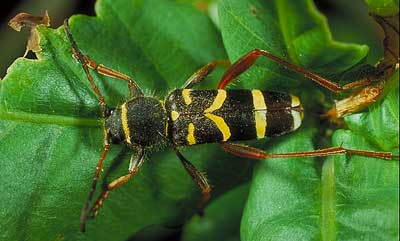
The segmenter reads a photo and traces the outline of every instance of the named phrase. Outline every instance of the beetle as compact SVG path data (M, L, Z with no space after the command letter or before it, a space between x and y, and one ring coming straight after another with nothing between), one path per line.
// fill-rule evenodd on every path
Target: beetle
M388 160L398 157L389 152L382 152L355 150L338 147L334 147L305 152L270 154L256 148L229 142L264 138L268 136L279 136L292 132L300 127L303 117L303 109L298 97L287 93L258 90L237 89L231 90L224 90L228 84L251 66L261 56L271 59L284 66L305 76L333 92L340 92L343 88L337 84L282 59L264 50L256 49L251 51L235 62L224 74L216 90L197 90L191 88L207 77L221 61L212 61L194 73L185 83L181 89L175 89L168 94L164 101L150 96L145 96L135 81L128 76L98 63L83 54L80 50L71 33L67 18L64 22L64 30L71 44L74 58L79 61L93 90L98 97L102 117L104 121L104 148L96 166L90 191L81 212L80 225L81 231L85 233L85 225L88 217L95 217L110 191L125 183L136 174L143 163L147 152L158 147L169 146L173 148L177 156L188 173L202 191L202 198L199 204L200 212L210 197L211 187L205 176L179 152L179 147L210 143L219 143L224 150L231 154L242 157L261 160L268 158L318 156L323 156L347 153L380 158ZM108 184L89 210L89 206L94 195L102 165L110 149L111 144L123 144L131 148L134 152L129 163L128 174L120 177ZM90 73L89 68L100 74L127 81L130 94L130 98L117 108L108 109L103 96L97 87Z

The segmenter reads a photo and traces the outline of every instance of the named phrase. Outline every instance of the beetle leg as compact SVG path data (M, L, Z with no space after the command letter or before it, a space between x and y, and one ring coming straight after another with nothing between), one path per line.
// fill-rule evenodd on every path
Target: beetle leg
M84 56L80 51L74 39L73 38L68 25L68 21L67 18L64 22L64 29L69 40L70 40L74 53L74 57L78 59L79 63L80 62L89 82L93 90L98 97L101 110L102 117L105 117L106 109L106 105L104 97L101 93L94 81L92 76L90 75L88 67L83 56Z
M182 88L185 89L189 89L198 84L202 81L214 70L217 65L222 65L225 67L229 67L230 65L229 61L225 60L216 60L218 61L214 61L210 62L198 70L192 75L189 77L185 83Z
M112 190L120 186L128 181L136 174L143 163L144 161L145 154L144 150L140 148L139 150L139 154L137 155L132 155L130 160L129 167L129 173L116 179L107 185L106 189L102 191L102 192L91 209L89 215L87 215L87 212L82 212L81 221L81 231L84 232L85 230L85 221L87 217L94 218L98 213L99 209L102 205L109 194Z
M85 224L87 216L89 205L93 197L97 185L97 181L99 177L100 172L102 169L102 164L108 153L110 148L110 144L106 142L102 155L100 157L96 166L95 171L92 182L91 188L90 190L87 198L81 212L80 222L81 226L81 231L85 233Z
M258 57L263 56L268 58L280 64L289 69L297 72L314 81L324 87L336 93L337 93L344 89L339 85L331 81L309 71L299 66L290 63L285 60L274 55L265 50L258 49L254 49L242 57L238 60L226 71L221 80L218 86L218 89L222 89L226 87L226 85L236 78L242 73L252 66Z
M110 68L101 64L96 63L95 61L91 59L86 56L83 56L84 61L87 66L95 71L100 74L108 77L115 78L127 81L129 90L130 92L130 97L133 97L142 96L143 94L136 82L133 79L126 75ZM77 54L74 49L74 58L78 59Z
M179 151L179 150L175 148L174 147L176 154L181 161L186 170L202 191L202 198L198 206L199 214L202 215L206 203L207 203L211 196L211 187L207 180L207 179L204 174L197 170L195 166L188 161Z
M282 153L278 154L273 154L267 153L262 150L256 148L250 147L244 145L229 143L221 143L221 147L227 152L234 155L241 157L253 159L262 160L270 158L279 158L302 157L317 157L333 155L342 154L351 154L370 157L379 158L387 160L398 160L400 156L394 155L390 152L364 151L366 150L356 150L344 148L342 146L338 147L333 147L316 150L303 152Z
M98 73L105 76L109 77L116 78L127 81L130 92L131 97L142 96L143 94L136 82L133 79L126 75L110 68L101 64L96 63L95 61L89 58L82 53L78 47L72 35L68 25L68 21L67 18L64 22L64 28L69 40L71 43L73 50L73 54L74 58L78 60L82 65L89 80L95 92L100 98L99 93L100 93L97 87L94 83L93 79L88 72L88 68L92 69ZM101 95L101 97L104 102L104 99Z

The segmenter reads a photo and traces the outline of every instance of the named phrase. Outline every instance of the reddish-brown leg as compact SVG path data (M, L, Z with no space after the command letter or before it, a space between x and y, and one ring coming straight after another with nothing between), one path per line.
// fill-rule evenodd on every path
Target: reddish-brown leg
M225 60L216 60L218 61L213 61L207 64L198 70L191 76L189 77L185 83L182 88L185 89L189 89L193 87L194 85L198 84L202 81L214 70L217 65L221 65L225 67L229 67L230 65L229 61Z
M136 174L143 163L144 161L145 153L142 148L138 150L140 151L136 154L132 155L129 165L129 173L116 179L107 185L106 189L102 191L102 192L97 199L95 203L91 209L89 214L88 217L93 218L98 214L99 208L100 208L111 191L120 186L128 181ZM84 224L83 222L83 226L84 228Z
M269 158L279 158L302 157L317 157L333 155L342 154L353 154L363 156L385 159L386 160L398 160L400 157L389 152L381 152L371 151L357 150L349 149L341 147L333 147L316 150L312 151L302 152L298 152L275 154L270 154L263 151L259 149L238 144L226 143L221 143L221 147L227 152L234 155L241 157L253 159L262 160Z
M265 50L258 49L254 49L242 57L238 60L226 71L221 80L218 86L218 89L222 89L226 87L226 85L236 78L242 73L252 66L258 57L263 56L273 60L287 68L295 71L309 78L324 87L336 93L340 92L343 88L339 85L331 81L309 71L299 66L290 63L270 53Z
M81 212L80 223L80 227L82 232L85 232L85 224L87 216L89 205L93 197L97 185L97 181L99 177L100 172L102 169L102 164L108 153L110 148L110 144L106 143L102 154L99 159L95 169L95 173L94 174L90 191L83 207Z
M123 80L127 81L130 92L131 97L142 96L142 92L137 84L133 79L126 75L103 65L97 63L83 54L78 47L76 42L73 37L70 31L67 18L64 22L64 28L67 36L72 45L74 58L78 60L81 63L84 70L94 91L98 95L100 102L102 101L101 105L105 105L104 102L104 98L101 94L94 82L92 77L89 73L88 68L90 68L102 75Z
M136 82L128 76L124 74L101 64L96 63L95 61L91 59L86 56L82 56L87 66L95 71L100 74L106 76L123 80L127 81L129 90L130 92L130 96L133 97L142 96L143 94ZM78 57L79 53L78 55L74 49L74 54L73 54L75 59L81 59Z
M102 117L105 117L106 107L105 99L104 98L94 81L92 76L90 75L88 67L85 60L84 56L79 49L76 43L71 34L68 23L68 19L64 20L64 29L67 36L72 46L74 53L74 57L78 59L78 60L81 64L92 88L95 93L98 97L101 110Z
M202 192L202 198L200 202L199 201L198 210L200 215L202 215L206 203L207 203L211 196L211 187L208 182L206 178L201 172L197 170L195 166L192 164L175 148L175 150L176 154L181 161L186 170L190 175L196 184L198 185Z

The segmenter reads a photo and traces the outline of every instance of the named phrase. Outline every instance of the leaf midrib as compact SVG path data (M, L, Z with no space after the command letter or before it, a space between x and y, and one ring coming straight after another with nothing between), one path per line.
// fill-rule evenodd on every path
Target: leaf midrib
M0 120L9 120L19 122L25 122L39 124L47 124L63 126L89 127L100 127L103 123L101 119L76 117L59 115L45 114L33 113L29 113L20 111L16 112L12 112L0 110Z
M324 164L321 182L322 193L321 194L321 236L323 241L332 241L336 240L336 226L335 224L336 218L335 201L336 203L335 196L336 191L335 188L335 162L334 158L330 158L324 162Z

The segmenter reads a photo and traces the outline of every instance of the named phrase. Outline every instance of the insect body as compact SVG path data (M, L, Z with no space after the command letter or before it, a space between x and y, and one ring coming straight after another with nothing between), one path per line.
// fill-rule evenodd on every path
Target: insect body
M392 153L354 150L337 147L329 148L306 152L302 152L275 154L268 154L261 150L242 145L229 142L283 135L299 128L303 117L303 109L298 98L292 95L284 93L259 90L224 90L225 86L252 65L259 56L265 56L285 66L302 74L330 90L337 92L341 91L341 86L299 67L289 63L263 50L253 50L234 63L225 73L216 90L196 90L191 88L203 80L215 67L220 62L214 61L209 63L193 74L184 85L182 89L173 90L164 101L144 95L134 80L123 74L102 65L98 64L81 53L71 34L66 20L64 24L65 31L72 45L74 56L81 64L90 83L99 100L102 116L105 122L104 150L97 163L90 192L82 210L81 219L81 231L85 232L85 225L87 217L95 217L110 191L126 182L137 173L144 160L146 152L151 149L168 145L172 147L186 170L202 191L203 197L199 206L200 211L210 197L211 188L205 176L194 167L179 151L179 147L207 143L220 143L223 149L229 153L243 157L261 160L274 157L289 157L322 156L347 153L390 159L394 157ZM128 174L120 177L108 184L89 210L89 205L93 197L103 162L110 148L111 143L116 144L123 143L135 150L129 162ZM100 74L121 79L127 81L130 92L130 99L117 108L109 112L106 107L104 99L94 82L89 72L89 67Z
M259 90L207 90L177 89L168 96L165 103L169 118L169 133L171 141L176 145L190 145L217 142L223 142L261 138L268 136L277 136L285 134L298 128L301 124L302 108L297 97L284 93L263 91Z
M115 145L121 142L130 145L138 145L144 147L171 143L175 146L182 146L218 142L222 142L263 138L267 136L279 136L295 130L300 126L303 112L299 99L295 96L283 93L257 90L208 90L176 89L167 96L165 103L152 97L137 97L126 102L112 112L111 116L106 119L106 131Z

